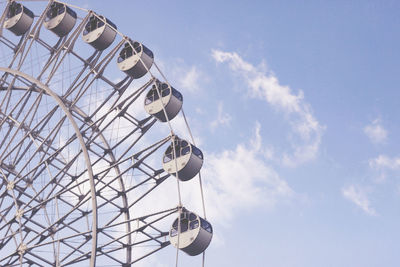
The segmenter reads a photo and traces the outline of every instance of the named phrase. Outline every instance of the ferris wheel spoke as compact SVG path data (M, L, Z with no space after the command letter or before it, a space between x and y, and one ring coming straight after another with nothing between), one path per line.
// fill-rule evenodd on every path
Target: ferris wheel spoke
M13 103L13 105L10 111L10 112L7 113L7 109L8 109L10 105L11 95L13 91L12 89L14 85L14 82L16 79L15 75L14 78L12 82L8 87L6 92L6 96L4 97L0 107L1 108L1 112L4 117L2 122L1 122L0 126L1 128L4 123L6 118L13 117L11 116L21 104L24 100L25 102L29 99L28 96L32 93L32 89L28 88L28 90L25 90L23 94L16 103ZM18 117L14 118L18 120Z
M52 46L43 40L39 37L35 38L36 42L46 49L50 54L54 53L54 52L60 44L62 40L63 39L59 39L57 43L53 46Z
M182 206L165 210L157 204L150 207L146 201L169 189L165 182L173 173L166 171L163 160L157 159L164 154L160 149L173 138L172 145L176 145L170 122L182 109L182 95L170 85L154 61L154 55L146 46L120 33L112 22L94 12L57 1L49 1L35 17L25 6L11 0L7 5L20 10L25 19L17 28L5 21L15 15L14 11L5 10L0 20L0 24L19 37L14 37L0 29L0 44L7 48L2 51L4 66L0 78L0 223L0 266L86 266L95 267L96 263L111 266L116 265L126 267L144 259L170 244L175 227L164 229L179 210L178 222L182 212L189 214ZM165 119L152 112L149 104L144 104L144 113L136 111L146 90L146 103L160 104ZM154 137L162 133L154 129L157 121L168 122L170 135L164 138ZM173 112L165 101L169 96L178 101ZM124 76L116 81L114 59ZM158 80L150 69L154 64L164 80ZM146 137L159 138L150 142ZM207 245L204 241L200 249L205 249ZM86 49L86 43L95 48Z
M78 57L81 60L85 63L82 68L80 72L75 79L70 85L66 92L62 97L65 99L75 99L75 96L71 94L74 93L79 94L88 86L86 85L89 79L93 74L94 73L89 70L90 63L83 59ZM74 106L76 101L70 100L70 106ZM96 55L97 54L93 54L92 57ZM86 73L85 77L83 75ZM72 51L71 54L73 54Z
M77 107L77 104L80 99L87 94L88 94L89 89L93 86L96 81L98 81L98 75L90 71L83 81L82 85L78 91L77 90L77 95L71 103L71 106ZM108 102L118 91L113 89L109 95L99 104L96 104L95 109L92 113L93 114L88 114L84 117L82 118L85 122L87 121L91 121L93 116L99 113L104 107ZM120 97L119 95L118 98Z
M2 258L0 258L0 263L4 262L4 261L8 260L7 264L4 266L8 266L12 264L13 257L17 255L19 253L16 251L12 253L10 253L6 256L5 256ZM17 246L18 246L18 245L15 239L15 234L13 233L12 237L9 238L9 240L13 239L15 243L14 245ZM18 257L17 260L19 259Z
M71 224L75 223L82 219L80 216L66 223L61 222L68 216L66 214L59 219L54 222L48 226L42 226L43 230L42 230L36 235L26 242L26 245L31 249L50 244L54 242L63 240L68 239L74 239L74 242L77 242L75 238L77 237L82 238L82 236L85 236L85 233L92 233L90 229L85 232L78 230L71 226ZM59 239L50 240L46 242L44 242L47 238L51 237L51 234L53 226L54 227L61 232L67 229L71 230L77 234L69 234ZM57 228L57 225L64 225L61 227ZM39 223L35 222L36 226Z
M7 222L6 226L9 226L9 230L7 232L5 237L1 239L3 242L2 244L3 246L9 242L12 237L14 240L17 233L15 233L11 231L11 232L9 235L8 232L10 232L12 224L8 223ZM26 232L24 238L21 239L24 240L25 240L26 235L28 234L27 229L28 228L24 225L22 225L24 229L22 230Z
M134 260L129 263L128 262L128 266L130 263L131 265L136 263L155 253L159 251L170 244L169 242L166 242L164 243L160 246L153 250L138 258Z
M65 192L71 192L71 191L74 187L69 186L71 185L67 185L67 187L63 187L61 183L60 182L56 182L56 179L59 174L63 174L66 172L65 168L59 171L59 172L54 178L47 182L47 184L42 187L41 191L36 193L36 195L32 197L33 196L27 195L25 191L27 187L23 188L19 188L17 185L15 188L18 192L19 191L20 195L23 194L30 200L25 204L25 208L27 208L29 204L30 205L32 201L34 201L38 202L39 198L39 194L40 194L46 190L51 184L52 186L53 187L49 189L48 195L46 198L47 200L50 199L50 195L53 194L57 194L57 192L55 192L56 187L57 188L64 188L64 193ZM38 206L39 205L44 205L47 203L45 202L39 202ZM80 183L76 185L79 189ZM64 178L61 175L59 179L60 179ZM34 209L38 207L33 207L30 209ZM60 194L59 192L58 195L61 195L62 190ZM85 181L81 182L85 184Z
M6 158L9 157L14 150L18 148L21 148L25 140L29 140L28 144L26 145L25 150L29 149L31 145L35 143L37 148L34 152L29 161L39 152L44 151L43 146L47 146L47 152L51 147L53 151L57 150L51 146L52 143L60 130L61 127L66 119L66 116L60 119L60 120L50 132L46 137L42 137L39 133L43 130L45 126L50 120L53 116L57 108L55 107L45 118L34 126L32 128L30 124L21 123L17 123L23 130L26 134L13 146L15 147L10 148L8 153L2 157ZM18 159L18 153L16 153L15 157L15 162L18 162L21 160L22 156ZM53 134L53 140L50 139ZM41 142L39 144L34 141ZM14 166L18 164L15 163Z
M106 131L108 127L112 126L118 118L119 117L113 117L109 123L103 128L101 128L97 125L95 124L91 124L91 127L84 131L82 132L84 133L87 140L86 143L90 146L92 142L96 144L96 140ZM122 140L117 143L112 146L114 147L109 148L109 150L113 150L114 149L129 138L134 134L143 128L139 126L138 126L134 128L122 139ZM89 136L87 133L88 133L90 129L92 132ZM97 145L100 147L102 146Z
M117 228L122 225L126 223L140 222L144 222L148 218L154 217L158 218L153 220L152 223L153 223L157 222L175 213L178 211L178 208L174 207L175 208L171 208L164 210L159 211L144 215L142 215L138 217L127 220L129 221L119 222L115 222L112 224L109 223L104 225L101 229L102 230L110 230L113 228ZM121 237L121 238L132 233L135 233L142 230L148 226L150 226L146 223L145 222L145 227L139 227L139 225L136 229L129 233L124 233ZM160 217L155 217L158 216Z
M168 242L159 240L165 237L169 233L158 230L153 224L177 212L177 208L174 208L163 211L133 219L130 221L141 221L143 224L136 229L131 231L130 233L126 233L119 236L105 234L106 228L110 229L116 227L122 223L118 223L114 225L110 225L105 228L100 229L101 236L100 237L102 240L102 236L106 235L110 241L99 245L100 254L105 253L106 257L109 253L123 249L123 243L120 241L128 235L135 233L140 233L143 237L140 241L135 242L130 246L137 246L146 244L150 242L154 242L158 245L151 245L157 247L162 248L170 244ZM156 230L159 234L150 234L144 230L150 228ZM158 215L162 215L149 222L146 222L145 218L153 217Z
M57 150L52 145L58 135L58 133L61 129L62 125L67 117L63 117L59 123L59 125L57 125L53 128L51 133L43 139L39 136L35 136L39 138L40 144L36 143L33 134L29 134L30 140L26 148L24 149L29 149L30 146L35 143L37 148L33 152L29 159L27 161L29 162L37 157L39 162L42 162L46 164L51 165L56 168L58 167L54 164L57 162L64 165L66 164L64 157L54 157L53 154ZM20 162L24 157L24 153L19 158L17 153L16 159L12 165L15 166L20 163ZM34 171L31 176L35 177L36 173ZM53 135L53 137L50 136Z
M141 131L140 133L132 143L127 146L124 152L120 153L118 159L117 157L117 161L118 161L124 158L132 149L140 140L150 128L151 127L155 124L157 120L156 119L152 119L146 126L139 128ZM118 142L110 149L112 150L116 148L129 138L127 137L123 137L125 138L120 139L124 141L120 141ZM130 135L133 135L137 130L135 129L134 131L130 132Z
M35 35L38 28L38 24L42 24L40 20L38 20L38 22L33 28L30 34L26 34L20 39L20 43L17 45L17 49L13 58L10 63L8 67L12 68L15 62L17 64L14 68L18 70L20 69L24 62L31 49L35 39L29 37L32 35L33 36ZM17 60L19 56L19 61L17 61Z
M72 245L61 241L64 245L71 249L71 252L66 255L62 258L60 257L59 261L65 266L66 265L68 265L68 263L66 264L64 263L68 260L72 261L73 262L79 262L86 259L90 255L83 250L80 249L84 246L89 242L85 242L81 244L78 246L75 245L77 244ZM82 256L84 256L83 260L82 257ZM75 256L75 258L72 257ZM74 255L77 254L79 255Z
M112 240L107 243L103 244L99 244L99 247L102 249L116 246L115 242L116 243L118 244L120 249L122 249L124 245L122 241L118 241L124 239L126 236L134 234L140 235L140 241L136 241L131 244L131 246L143 245L145 244L162 246L168 243L169 245L169 242L165 241L165 237L168 235L168 232L164 232L158 231L158 233L156 234L151 234L144 231L145 227L151 226L145 222L144 222L143 226L142 226L138 229L131 231L130 233L119 236L113 235L108 235L109 239ZM104 233L101 233L103 238ZM163 241L160 239L164 239Z
M93 112L88 116L87 120L92 121L92 118L100 112L100 110L104 109L104 106L109 103L114 95L118 93L117 97L113 101L110 106L109 110L95 123L99 128L104 120L111 112L126 109L137 99L150 84L153 79L151 79L141 87L135 92L122 101L121 100L125 93L127 88L128 88L134 79L131 77L127 76L119 82L115 84L110 81L103 76L97 77L96 75L95 79L105 81L111 88L111 92ZM133 101L128 102L128 105L126 105L127 100L133 97Z
M44 224L38 222L34 219L32 218L37 218L38 216L34 217L40 209L41 208L35 207L31 207L31 210L27 210L24 214L26 214L30 212L31 211L29 218L25 215L22 216L23 219L25 219L25 223L29 222L42 229L42 232L35 231L36 235L29 243L36 239L40 236L41 239L43 240L44 237L49 237L44 234L44 233L50 229L50 232L52 232L52 227L55 227L56 224L61 224L65 225L59 229L68 228L71 230L76 231L78 231L69 225L72 224L82 219L82 217L81 216L77 216L74 220L69 220L68 224L64 223L65 218L67 218L68 214L65 215L61 218L60 218L53 223L51 225L49 221L47 223L51 226L42 225ZM71 213L75 208L79 213L80 214L87 214L87 212L84 212L78 208L83 205L87 202L85 201L81 202L80 205L72 206L69 202L65 201L65 204L70 205L73 207ZM42 203L40 203L39 207L44 206L42 205L47 206ZM28 227L29 232L30 231L34 231L33 229ZM21 227L26 227L26 225L21 225ZM62 197L60 199L63 201Z
M9 203L9 206L5 207L4 209L0 211L0 214L2 218L2 222L7 222L6 217L10 211L14 208L14 203ZM12 196L11 195L7 195L7 197L12 198ZM1 227L0 229L1 231Z
M11 2L7 2L6 6L5 7L4 11L0 18L0 23L1 27L0 32L0 36L1 36L3 31L3 27L4 21L6 17L7 12L8 13L10 5L11 5Z
M83 29L89 17L89 13L86 16L77 27L76 30L67 37L54 53L53 55L48 61L40 74L39 73L38 79L40 79L43 74L44 74L46 70L50 69L51 65L53 65L53 66L50 71L48 78L47 76L46 84L50 82L56 72L59 68L61 64L68 54L68 53L74 46L76 41Z
M38 259L43 263L47 264L49 266L53 265L55 263L50 261L48 261L50 260L46 258L41 256L37 253L33 253L27 249L25 252L27 254L33 257L34 258ZM34 260L35 264L36 264L37 260ZM46 266L45 264L44 266Z
M0 207L2 207L4 202L6 199L8 195L7 192L7 188L4 188L4 193L3 191L0 195L0 200L1 198L0 203ZM3 183L7 181L5 181L1 184L3 185L6 183ZM0 214L3 214L2 210L1 212L0 210Z
M90 142L94 142L97 138L102 136L105 129L111 125L122 115L124 115L125 111L133 101L130 102L127 106L123 106L125 101L119 104L118 107L115 106L118 100L118 98L114 103L112 107L101 117L94 122L91 119L91 118L84 114L81 110L77 109L75 113L79 116L81 116L76 118L84 123L81 128L80 127L81 131L90 141L86 144L90 145ZM140 129L146 129L150 128L149 126L143 127L143 124L147 122L151 117L145 119L140 121L132 117L136 122L130 121L137 127L131 132L133 133ZM112 113L118 110L122 110L118 115L110 118L107 117ZM136 100L138 96L139 97L141 93L148 85L144 85L143 88L138 91L140 93L132 100ZM100 126L107 118L110 121L104 126ZM91 135L86 134L91 131ZM84 128L83 126L86 126L87 123L88 127ZM124 138L121 143L125 140ZM114 94L112 93L110 97Z
M51 4L50 0L47 6L43 11L43 12L39 17L39 18L29 32L29 33L24 34L22 38L21 39L21 43L18 47L18 49L15 53L14 59L11 61L10 68L14 65L13 64L17 58L18 55L20 55L20 61L19 61L16 69L19 70L24 62L36 40L41 38L38 37L40 33L41 27L43 24L45 15L47 12ZM56 47L62 43L63 39L64 38L60 38L57 43ZM52 51L56 48L53 47L49 47L49 50ZM28 46L29 47L25 50L26 46ZM27 44L30 39L30 41L28 45Z
M122 261L118 258L117 257L119 256L112 256L112 253L120 250L120 248L118 248L114 249L105 251L104 252L100 250L98 253L98 256L103 256L109 259L113 260L113 262L120 264L122 266L124 266L124 261Z
M19 173L12 173L12 171L9 172L19 179L14 180L14 184L18 184L20 181L24 181L28 185L26 186L32 185L35 181L48 167L45 163L47 162L47 164L51 165L48 159L42 159L40 163L29 172L24 175L22 175ZM52 184L56 182L56 177L60 176L60 180L61 179L63 178L62 174L67 174L67 171L70 166L71 168L71 164L67 164L69 165L63 165L65 166L61 169L58 168L53 165L54 169L58 169L58 173L52 178L48 180L46 185L45 185L41 188L40 193L41 193L51 184Z
M6 219L6 214L1 216L2 222L5 224L1 227L2 229L0 230L2 230L7 227L8 227L5 233L5 235L4 237L0 239L1 242L2 240L1 247L2 247L12 239L14 239L14 243L15 241L15 237L16 233L14 232L12 228L12 223L13 225L14 221L11 222Z
M0 37L0 42L7 46L11 51L15 51L17 49L17 45L15 44L14 43L3 36ZM0 31L1 32L3 28L1 26Z
M92 131L92 135L88 138L95 140L101 134L100 129L101 128L105 129L109 126L115 121L118 116L113 116L109 122L104 126L101 125L107 119L110 114L116 111L128 108L153 81L152 79L140 88L135 92L123 100L117 105L123 95L123 93L131 83L133 79L127 76L123 80L116 85L112 84L112 86L114 89L107 99L110 99L115 93L118 89L119 95L117 98L112 104L110 108L101 116L94 121L92 119L93 115L91 116L85 114L76 106L72 107L76 109L75 113L82 117L77 119L82 121L87 122L86 128L79 129L84 133L90 130ZM103 104L98 107L92 114L97 114L107 101L103 101ZM93 134L98 134L94 137ZM139 121L136 122L139 123Z
M13 131L12 122L9 122L9 124L7 124L8 128L6 133L5 134L3 139L0 143L0 148L2 147L7 140L8 137L11 133ZM1 156L0 154L0 158L2 158ZM6 119L2 120L5 121L5 120ZM6 127L1 127L4 128Z
M71 250L70 251L69 253L64 252L64 254L67 254L63 257L62 258L60 254L59 257L59 261L61 265L61 262L64 266L64 262L67 260L71 260L70 258L74 257L72 256L78 257L85 254L85 251L81 249L83 246L87 245L89 240L78 245L74 243L75 244L70 244L61 240L60 243L61 244ZM71 259L73 260L77 259L75 258L76 259Z
M9 114L10 115L1 114L1 111L0 114L4 116L4 120L2 121L7 121L10 126L8 131L6 135L5 136L4 140L1 144L1 146L3 146L7 140L8 140L8 144L4 147L3 152L1 155L1 158L6 158L17 148L23 143L24 138L18 142L18 141L14 142L14 140L17 136L18 131L22 131L27 128L26 124L24 123L25 119L21 122L20 122L15 118ZM14 130L13 134L9 139L8 138L13 130ZM13 127L16 124L18 126L17 128ZM28 137L29 133L27 134L26 134L25 138ZM5 152L8 151L7 155Z
M89 72L90 61L97 55L99 55L98 51L95 51L87 60L81 59L82 62L83 60L83 64L80 69L79 73L76 74L73 81L70 84L66 90L66 91L62 96L62 98L66 100L68 97L82 81L84 78L81 77L87 72ZM72 51L69 53L73 54Z
M7 85L6 89L4 90L5 92L5 94L0 104L0 110L3 116L0 123L0 127L2 127L5 122L6 116L7 118L6 112L7 114L7 108L8 108L11 97L11 85Z
M18 77L7 72L4 72L1 79L1 84L4 85L4 84L7 86L1 86L2 91L6 92L0 104L0 108L4 108L3 112L5 113L3 114L7 113L7 109L10 105L11 95L12 92L16 92L13 90L16 89L21 90L19 89L25 90L25 94L29 92L29 89L30 89L35 92L36 88L30 88L31 87L29 84L22 80ZM26 86L16 86L15 84L17 81L24 85ZM6 80L9 76L13 77L11 81ZM22 100L25 95L23 95L20 99L21 102Z
M124 192L124 196L125 195L137 188L144 185L148 183L149 181L154 180L154 185L146 190L146 191L140 194L135 200L131 201L131 204L124 209L129 209L133 207L135 205L152 191L156 188L161 185L161 183L165 181L170 175L169 174L159 178L155 178L155 174L154 176L149 176L148 178L144 179L128 189ZM105 205L109 202L113 200L103 198L105 202L104 203L99 205L99 209ZM114 189L117 193L118 194L114 197L115 199L120 195L120 191ZM100 192L107 187L103 186L101 190L97 191ZM101 197L101 195L99 192L99 197Z
M20 263L16 264L14 263L19 260L18 254L17 256L16 254L18 253L12 253L10 254L5 257L0 259L0 263L5 264L4 266L20 266Z
M116 162L103 170L101 172L97 173L98 176L103 177L114 167L118 165L122 164L133 159L135 160L128 166L127 166L125 170L121 172L120 176L123 175L131 169L136 168L140 169L140 165L143 164L145 159L170 140L170 137L167 137L148 147L138 152L134 155L124 159L120 159ZM155 179L155 177L159 172L153 169L154 175L147 173L146 174L150 177L154 179ZM139 155L144 154L142 153L148 152L143 157L139 159ZM98 191L100 191L104 188L99 188ZM109 182L107 185L111 184L111 182ZM118 176L115 178L119 178Z
M105 67L109 64L111 60L115 55L120 47L122 46L124 42L122 40L118 45L114 47L114 49L109 52L101 61L91 68L91 69L83 79L74 86L70 88L67 95L63 96L73 98L72 104L74 105L85 95L87 91L93 84L99 78L105 81L109 80L102 76L102 72L103 72ZM95 62L91 62L93 66ZM73 96L72 93L76 93ZM75 53L72 54L76 55Z
M55 193L53 193L54 197L52 198L61 200L62 201L67 205L71 205L70 201L65 201L61 196L68 193L72 195L78 199L86 195L77 195L74 191L74 189L78 190L81 185L89 182L87 181L89 180L82 180L81 182L74 184L74 180L71 180L71 182L65 186L64 186L54 183L53 188L60 187L63 189ZM42 199L38 197L41 193L41 191L34 194L36 195L32 197L30 201L29 201L25 204L24 208L27 208L30 204L29 209L26 209L26 212L32 212L34 216L37 212L41 206L44 206L48 204L53 199L48 195ZM36 205L31 205L32 201L37 201ZM83 213L84 212L78 209L79 211ZM49 185L52 183L48 183L47 187ZM72 186L69 185L73 184ZM52 191L54 190L49 190ZM75 206L70 206L73 207Z
M78 231L78 230L71 227L68 227L68 225L64 224L64 228L60 228L59 230L65 230L65 228L67 228L75 233L71 233L60 238L55 238L46 241L47 238L48 240L49 235L40 235L39 240L41 242L38 242L27 247L30 250L32 250L54 244L60 242L64 245L68 246L75 249L79 252L82 253L82 251L79 251L79 247L81 247L86 244L91 239L85 237L90 237L91 231L92 230L82 231ZM77 246L76 245L78 242L81 244ZM74 243L74 245L71 244ZM86 238L81 238L84 237Z
M28 134L31 140L28 145L28 149L35 142L36 147L28 161L29 162L38 154L42 154L40 158L39 162L42 162L45 157L48 156L46 163L52 162L55 160L62 164L66 164L65 160L61 157L51 157L52 153L50 153L59 150L52 146L56 138L59 137L59 134L67 118L66 116L63 116L57 124L50 131L48 135L44 137L40 136L40 135L35 133L36 130L28 130ZM43 126L36 131L42 131L45 124L43 124ZM52 116L49 116L49 120L50 120ZM36 142L41 142L39 143Z
M33 217L27 218L25 216L25 219L29 219L25 222L31 222L36 225L40 227L40 232L36 231L35 231L37 235L34 239L33 237L30 242L31 242L36 239L40 236L39 242L40 241L42 241L48 237L45 233L48 232L48 233L52 233L53 232L53 228L57 228L57 225L62 225L62 227L58 227L58 230L63 230L67 228L73 231L73 232L77 232L77 230L70 225L80 220L84 220L84 216L81 215L85 215L85 216L91 212L85 212L81 210L77 207L73 206L79 215L79 217L77 213L76 215L76 219L71 217L67 224L65 221L67 218L73 211L68 214L61 216L52 222L47 226L37 223ZM80 204L82 205L86 204L86 202L85 201ZM68 205L70 203L66 202L64 204ZM34 213L37 214L37 211ZM38 216L34 217L37 218Z
M25 179L26 177L30 177L28 182L32 183L46 168L46 163L52 166L59 171L58 176L61 173L68 174L68 169L72 167L72 165L76 159L76 157L80 156L80 152L74 157L72 162L65 163L63 159L59 159L58 156L70 143L74 141L72 138L71 140L67 141L64 146L56 150L52 153L49 153L48 151L50 147L48 149L42 156L39 161L35 166L31 166L30 170L23 175L15 172L6 165L4 166L8 171L13 173L19 179L14 182L17 183ZM61 168L54 164L55 162L59 162L61 164L65 164ZM69 177L74 176L70 174ZM47 158L44 157L47 156Z

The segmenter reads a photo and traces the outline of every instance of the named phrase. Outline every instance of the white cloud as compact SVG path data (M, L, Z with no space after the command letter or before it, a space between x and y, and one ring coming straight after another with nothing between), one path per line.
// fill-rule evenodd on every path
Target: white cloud
M207 178L204 182L205 187L207 210L210 218L218 223L229 223L233 216L237 216L243 210L258 207L273 207L280 200L290 199L294 193L285 180L282 179L263 159L263 150L261 137L259 133L260 127L259 123L257 123L253 140L249 143L238 144L234 150L226 150L216 154L206 155L206 164L203 172Z
M390 157L386 155L380 155L375 158L369 160L369 167L373 170L377 171L378 175L375 178L375 182L380 183L384 182L386 180L386 176L388 171L396 171L400 170L400 157Z
M370 124L364 127L364 132L371 141L372 142L376 144L384 143L387 139L387 132L383 127L379 119L376 119Z
M199 86L199 79L201 78L202 74L196 66L192 66L187 70L183 70L182 68L181 72L182 74L180 78L178 78L178 85L182 88L192 93L198 91L200 87Z
M199 67L195 65L190 65L186 63L183 59L178 58L169 63L167 68L165 63L161 61L158 62L158 65L166 72L164 73L168 75L168 79L172 86L182 93L185 98L185 93L199 93L204 83L207 79L207 77L203 71L201 71Z
M197 114L202 115L206 112L202 109L203 108L198 107L197 106L195 110Z
M217 127L221 126L225 126L229 125L232 119L232 118L228 113L224 112L223 108L223 104L224 103L220 102L218 104L217 110L218 108L216 119L211 122L210 125L212 131L214 131Z
M362 209L363 211L369 215L376 215L376 211L371 207L370 202L367 195L367 191L364 189L358 186L354 185L350 185L350 186L343 188L342 189L342 193L344 197L352 202Z
M229 226L234 218L238 217L245 211L250 211L257 208L262 209L270 209L280 202L289 201L295 196L295 192L291 189L285 180L280 177L266 162L264 155L264 149L260 132L261 125L257 122L250 143L241 143L234 148L211 154L205 151L205 161L202 172L207 218L212 223L216 234L212 242L213 246L221 246L224 242L224 237L218 235L220 228ZM178 202L177 185L175 178L171 176L162 186L155 189L136 205L134 211L136 216L176 206ZM194 178L189 181L180 183L182 202L186 208L203 216L201 197L198 179ZM162 221L161 229L169 229L173 218ZM136 198L143 192L131 191L128 196L131 200Z
M285 113L293 132L298 137L298 141L292 143L293 152L284 154L283 159L283 163L289 166L294 166L314 159L318 153L324 128L314 117L310 107L304 100L304 96L301 90L298 95L294 95L289 87L281 85L275 75L271 72L265 72L265 65L257 67L245 61L236 53L225 52L213 49L212 54L217 63L228 62L230 69L242 76L249 86L249 93L252 97L264 100L276 109Z
M369 166L374 169L388 169L395 170L400 169L400 157L397 157L391 158L385 155L380 155L376 158L372 159L369 160Z
M380 155L376 158L372 159L369 161L369 165L371 168L378 169L391 169L393 170L400 169L400 157L397 157L391 158L385 155Z
M188 63L182 58L174 58L166 61L159 59L157 61L157 65L161 71L162 71L163 75L157 70L153 70L152 73L160 80L164 80L162 76L164 75L167 77L169 83L177 90L183 94L184 102L185 100L185 95L189 93L192 94L196 93L197 94L202 92L202 89L209 79L206 73L202 70L201 66L196 65L192 65Z

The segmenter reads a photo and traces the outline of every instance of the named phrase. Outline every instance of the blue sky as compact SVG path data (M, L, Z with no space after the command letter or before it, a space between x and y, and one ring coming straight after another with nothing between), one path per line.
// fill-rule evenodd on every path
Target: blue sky
M400 91L400 37L400 3L396 1L138 1L105 1L83 0L70 2L95 11L113 21L121 32L135 40L142 42L154 52L156 60L171 84L183 94L185 112L194 135L205 155L203 174L208 217L214 226L215 236L206 254L206 266L303 267L339 266L400 266L400 229L400 126L398 122ZM171 266L175 261L175 250L170 247L150 259L146 266ZM200 257L192 259L181 252L180 259L182 266L202 266ZM182 127L182 120L173 123L177 128ZM188 185L186 190L195 190Z
M209 217L214 224L216 236L207 253L206 266L399 266L400 180L399 125L398 121L399 105L400 32L399 3L395 1L120 1L113 1L112 7L107 1L86 1L86 7L106 15L127 35L146 44L155 54L170 82L184 94L185 110L191 126L205 153L206 163L203 175L205 182ZM162 263L170 252L173 259L172 249L157 257Z

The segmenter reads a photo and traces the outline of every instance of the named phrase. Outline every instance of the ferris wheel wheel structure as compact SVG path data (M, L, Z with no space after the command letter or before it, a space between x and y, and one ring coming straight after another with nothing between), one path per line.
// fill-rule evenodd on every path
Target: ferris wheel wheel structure
M206 218L200 172L204 158L202 151L196 146L187 123L187 137L174 134L171 121L178 116L183 116L183 95L169 83L155 62L153 52L142 43L131 39L118 31L117 26L107 18L94 12L65 3L51 0L47 3L22 3L9 0L0 21L0 154L0 266L132 266L171 244L191 256L203 253L211 242L213 230ZM193 181L195 177L199 179L203 212L185 209L180 192L180 182ZM169 197L175 189L175 199Z

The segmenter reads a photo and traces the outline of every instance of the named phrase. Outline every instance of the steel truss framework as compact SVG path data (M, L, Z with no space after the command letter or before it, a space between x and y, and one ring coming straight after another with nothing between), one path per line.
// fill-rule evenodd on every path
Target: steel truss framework
M96 13L78 10L80 18L73 30L65 37L57 38L43 27L45 14L53 1L49 1L37 16L29 31L21 37L16 37L4 30L0 30L0 37L2 58L0 70L0 255L0 266L130 266L170 244L167 237L170 224L180 208L176 205L150 208L141 204L149 195L157 193L164 183L173 178L161 168L161 153L174 135L170 134L159 137L157 142L149 142L145 137L156 124L156 119L144 113L137 112L143 94L153 83L156 77L151 73L138 81L126 76L119 79L113 78L121 75L115 64L119 50L128 39L122 35L104 52L94 50L80 39L87 20ZM4 22L7 6L1 18L1 26Z

